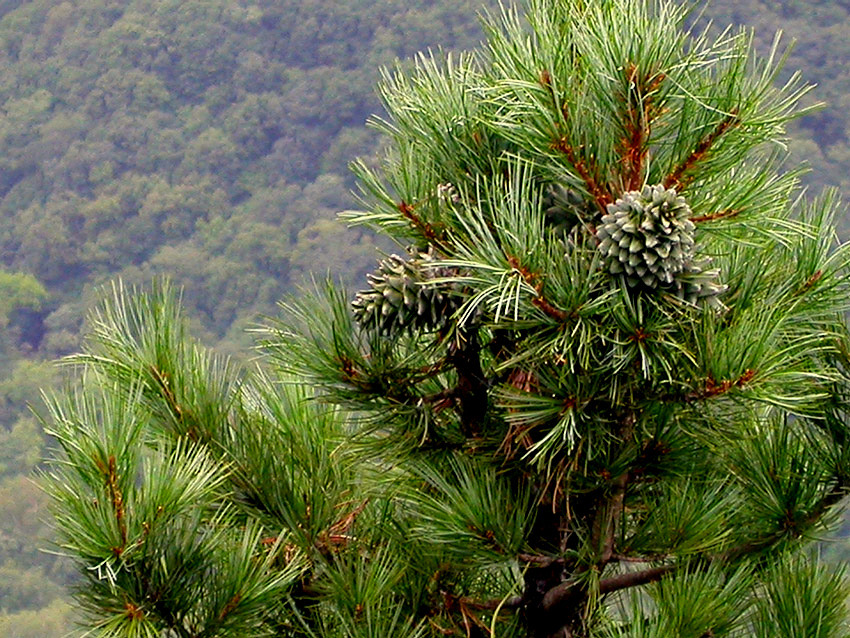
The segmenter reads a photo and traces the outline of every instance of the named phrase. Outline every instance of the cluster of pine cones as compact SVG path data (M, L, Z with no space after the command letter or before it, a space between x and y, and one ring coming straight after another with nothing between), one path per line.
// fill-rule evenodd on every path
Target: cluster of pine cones
M647 185L640 191L628 191L608 207L596 228L596 238L604 267L611 275L623 277L630 288L663 291L694 305L706 304L716 309L724 308L718 296L727 288L718 282L719 269L711 267L711 258L698 258L691 210L684 198L673 189L658 185ZM367 276L371 288L358 292L352 304L355 318L362 326L373 326L387 335L407 331L438 331L445 327L463 303L463 295L458 286L440 280L457 275L456 269L441 266L432 246L426 253L412 247L407 258L395 254L382 261L377 270ZM543 203L549 224L558 232L567 231L594 214L594 207L578 194L560 185L551 186Z

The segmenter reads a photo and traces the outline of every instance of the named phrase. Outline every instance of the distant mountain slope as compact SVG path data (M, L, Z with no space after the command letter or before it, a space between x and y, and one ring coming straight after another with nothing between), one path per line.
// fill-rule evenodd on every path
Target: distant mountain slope
M35 274L54 294L53 314L44 318L45 351L55 355L68 348L80 314L72 299L85 285L120 274L141 281L155 273L168 273L187 286L188 300L205 326L220 338L237 317L268 309L290 288L290 281L312 267L310 246L298 248L300 233L323 233L319 219L328 219L348 201L347 160L372 150L374 141L362 124L379 106L373 89L380 66L429 46L470 47L478 40L477 2L375 2L182 0L76 1L35 0L13 9L4 4L0 28L0 263ZM350 257L357 260L357 238Z
M719 25L733 23L746 25L753 28L762 51L767 51L776 32L783 31L785 44L793 44L783 77L799 69L807 82L817 85L810 100L826 102L823 110L800 121L793 131L794 136L792 161L807 160L813 169L806 182L817 188L826 185L840 186L846 198L850 193L850 79L850 40L847 35L850 24L850 3L845 0L710 0L704 13ZM850 223L845 223L845 236L850 236Z

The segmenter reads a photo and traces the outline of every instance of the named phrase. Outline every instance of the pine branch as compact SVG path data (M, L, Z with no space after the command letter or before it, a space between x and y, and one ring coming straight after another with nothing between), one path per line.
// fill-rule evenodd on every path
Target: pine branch
M630 556L618 553L614 553L611 559L623 563L656 563L668 560L672 557L666 554L659 554L648 556Z
M756 371L748 368L741 376L734 380L725 380L718 382L710 376L706 379L704 389L688 393L685 397L687 401L696 401L708 399L728 392L733 389L740 389L750 382L756 376Z
M543 598L542 609L545 617L541 623L542 635L560 635L568 625L567 619L575 617L578 609L587 598L587 592L583 583L571 579L548 590ZM600 595L608 594L613 592L656 582L676 569L677 565L666 565L635 572L628 572L604 579L599 582L598 589Z
M126 548L128 537L125 519L125 503L123 494L120 488L115 456L110 455L108 459L107 466L104 467L100 460L97 461L98 467L104 472L106 479L106 485L109 492L110 501L119 531L121 539L121 546L111 548L113 552L116 556L120 556Z
M461 598L462 603L469 608L479 610L494 610L498 609L515 610L521 607L523 603L523 596L514 596L506 599L493 599L485 601L477 601L468 597Z
M766 549L783 539L789 534L795 537L799 537L808 529L822 519L826 512L844 499L850 492L850 485L840 482L819 500L805 518L801 522L796 522L789 518L781 529L756 539L752 540L713 556L710 560L721 561L733 561L743 556Z
M488 384L481 365L479 340L477 329L461 329L455 338L449 345L448 360L457 372L458 378L454 397L458 401L462 432L468 437L477 437L480 433L482 423L487 411L488 403Z
M600 180L598 168L591 164L590 166L577 154L567 137L563 136L552 142L551 147L563 153L569 163L584 182L588 192L594 199L598 207L604 215L607 211L607 205L613 202L614 198L605 184Z
M436 230L431 224L424 220L415 213L415 205L402 201L396 205L399 211L411 224L419 232L432 244L438 244L445 239L444 233Z
M596 567L600 572L612 558L614 551L614 540L617 526L616 521L622 514L624 501L629 479L629 471L627 470L617 477L613 482L613 490L599 506L594 522L592 535L591 546L594 550L601 550L596 563ZM630 444L634 434L635 415L630 413L624 417L618 434L620 440L626 445Z
M668 574L672 574L683 567L685 563L669 564L634 572L626 572L599 581L599 594L605 594L632 587L644 585L657 581ZM586 595L577 581L567 581L549 590L544 597L543 606L547 613L557 614L569 608ZM763 550L780 540L785 534L775 533L740 545L719 554L709 557L707 564L711 562L730 562L754 552ZM841 485L836 487L823 497L804 520L803 526L811 526L821 519L828 509L838 504L848 493L848 486ZM653 558L636 559L611 555L617 559L632 562L652 561ZM798 527L794 531L799 534L804 531Z
M649 150L647 145L651 132L652 122L660 112L654 102L655 93L666 77L663 73L656 74L650 83L647 77L639 73L636 65L632 62L624 70L627 86L623 101L626 108L625 121L625 137L621 141L619 149L623 166L622 184L624 190L631 191L639 190L643 183L644 164Z
M599 584L599 594L605 594L658 581L664 576L672 573L677 569L678 565L665 565L645 570L634 572L627 572L601 580Z
M614 540L617 527L616 521L622 514L624 501L629 479L629 473L625 472L614 481L614 491L611 497L606 514L604 541L599 559L601 565L605 565L611 560L614 550Z
M521 562L532 564L543 567L547 567L554 564L564 562L563 558L559 557L532 555L534 554L520 553L517 557Z
M712 148L721 137L732 128L740 124L740 120L737 109L732 109L729 115L718 124L715 129L703 138L697 145L688 157L683 160L668 176L664 182L665 188L672 188L679 192L685 189L694 178L693 169L708 155Z
M692 217L691 221L695 223L699 223L721 219L726 219L734 217L740 214L742 211L738 209L731 209L696 217Z
M570 317L567 313L558 309L548 300L542 295L542 277L523 266L517 258L511 255L506 255L508 264L521 275L526 283L536 291L537 296L532 299L531 303L547 315L557 321L562 322Z

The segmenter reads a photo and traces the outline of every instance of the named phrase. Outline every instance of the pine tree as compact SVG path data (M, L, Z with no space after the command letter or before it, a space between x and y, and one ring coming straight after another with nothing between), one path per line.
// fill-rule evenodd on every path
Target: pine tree
M62 545L85 575L78 597L97 636L488 637L834 637L848 635L843 572L820 564L810 548L850 489L850 337L846 328L850 251L835 240L833 219L839 208L834 192L808 202L798 191L799 170L784 166L784 130L808 89L796 76L776 87L782 57L778 41L765 59L755 54L750 32L689 31L686 9L666 0L530 0L525 21L513 8L485 19L487 42L480 52L459 57L428 55L383 77L387 155L379 166L356 162L365 210L345 214L350 222L374 226L399 242L399 252L384 259L354 297L330 283L283 305L283 316L262 328L263 365L240 369L187 339L173 293L116 291L93 318L85 352L69 360L83 369L81 388L50 401L46 423L62 451L47 477Z

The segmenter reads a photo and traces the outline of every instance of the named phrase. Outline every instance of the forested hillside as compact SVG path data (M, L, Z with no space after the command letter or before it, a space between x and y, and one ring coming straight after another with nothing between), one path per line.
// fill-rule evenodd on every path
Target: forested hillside
M821 102L825 105L820 111L799 121L794 128L789 166L806 161L812 170L803 181L817 190L827 185L838 186L845 195L850 193L850 120L847 113L850 106L850 42L847 38L847 26L850 19L850 4L845 0L712 0L706 7L704 17L713 20L716 26L738 24L753 28L761 50L767 51L776 33L782 32L784 43L794 43L780 81L799 70L806 82L816 85L809 97L809 102ZM850 220L842 224L845 236L850 236Z
M358 155L374 156L376 141L363 122L380 108L374 88L381 67L430 47L455 50L473 47L481 35L476 13L496 0L256 0L0 0L0 357L4 364L0 373L0 637L60 636L68 620L61 601L69 570L40 548L47 547L42 496L28 477L45 451L41 428L25 407L58 378L50 360L77 349L82 319L100 284L116 276L140 285L163 274L184 288L184 301L200 338L232 353L250 342L243 329L313 273L354 276L371 267L376 253L371 237L335 222L336 211L353 206L346 163ZM809 99L828 102L826 108L796 124L789 167L807 159L814 170L805 178L812 189L835 184L850 193L850 43L845 35L850 6L842 0L714 0L695 21L752 25L761 50L767 51L777 29L798 41L783 75L801 69L806 79L819 85Z

